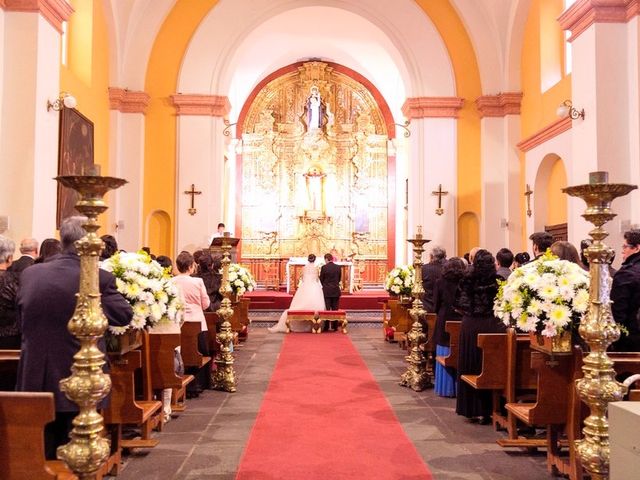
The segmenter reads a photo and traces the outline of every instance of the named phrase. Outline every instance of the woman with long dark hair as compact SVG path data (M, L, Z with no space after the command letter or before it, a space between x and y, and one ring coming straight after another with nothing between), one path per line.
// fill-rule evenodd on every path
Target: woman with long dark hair
M467 269L466 261L455 257L447 260L442 269L442 275L435 284L434 297L434 304L437 317L432 341L436 343L436 356L446 356L450 354L449 335L445 331L446 320L459 320L462 316L454 307L456 295L459 284ZM456 397L456 386L455 369L445 367L436 362L435 369L435 393L440 396L447 397Z
M480 423L491 423L491 392L487 390L477 390L460 379L462 375L471 374L479 374L482 369L482 352L477 346L477 338L479 333L496 333L505 331L504 324L493 315L493 303L498 290L497 277L494 257L487 250L480 250L476 253L472 266L461 280L456 299L456 307L463 313L460 336L458 363L456 413L471 419L480 419Z

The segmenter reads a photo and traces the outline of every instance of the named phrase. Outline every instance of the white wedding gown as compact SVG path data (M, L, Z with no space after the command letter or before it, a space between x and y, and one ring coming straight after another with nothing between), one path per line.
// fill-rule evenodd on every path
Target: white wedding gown
M322 287L319 278L318 268L313 264L309 263L303 267L303 271L302 280L292 300L289 310L310 310L314 311L325 310L325 305ZM268 330L273 333L279 332L286 333L286 328L287 310L285 310L280 317L279 322ZM291 321L291 330L299 332L311 331L311 322Z

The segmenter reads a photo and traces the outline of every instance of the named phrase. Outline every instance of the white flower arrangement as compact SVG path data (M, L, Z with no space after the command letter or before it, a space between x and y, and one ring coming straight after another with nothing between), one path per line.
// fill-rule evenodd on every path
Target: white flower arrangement
M501 282L494 304L494 314L508 326L514 326L519 330L525 332L536 332L548 337L555 337L578 323L589 307L589 274L575 263L559 259L548 251L536 260L516 269L509 277L507 281Z
M256 284L249 270L237 263L231 263L229 267L228 279L233 293L240 296L249 291L253 291L256 286Z
M393 268L388 274L385 283L385 290L394 295L410 295L414 284L415 276L413 265L404 265Z
M124 327L109 327L109 331L116 335L121 335L130 329L139 330L156 325L163 319L180 324L183 313L183 305L179 295L178 289L171 280L169 272L164 269L145 252L141 252L131 253L120 252L101 263L101 268L112 273L116 278L116 288L131 304L133 311L133 317L129 325Z

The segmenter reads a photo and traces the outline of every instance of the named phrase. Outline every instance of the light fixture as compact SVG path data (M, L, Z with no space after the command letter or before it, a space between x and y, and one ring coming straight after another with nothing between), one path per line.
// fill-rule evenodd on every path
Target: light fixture
M74 108L77 106L77 102L76 98L72 95L66 92L61 92L58 98L52 102L48 100L47 103L47 111L53 110L58 111L62 110L64 108Z
M571 100L565 100L557 107L556 113L559 117L564 118L568 116L574 120L581 118L584 120L585 116L585 109L577 110L572 104Z

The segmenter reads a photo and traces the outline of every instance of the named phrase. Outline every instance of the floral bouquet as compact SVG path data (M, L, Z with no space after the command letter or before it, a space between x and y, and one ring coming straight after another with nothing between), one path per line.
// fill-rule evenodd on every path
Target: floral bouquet
M508 326L513 326L524 332L535 332L547 337L554 337L578 324L589 305L589 274L575 263L559 259L548 251L535 261L514 270L507 281L501 282L494 304L494 314Z
M101 263L101 268L110 272L116 277L116 286L118 290L131 304L133 311L133 317L129 325L125 327L109 327L109 331L116 335L121 335L130 329L139 330L156 325L162 319L179 323L182 317L183 305L179 297L178 290L171 280L169 272L164 269L145 252L141 251L136 253L118 253Z
M233 263L229 265L229 278L230 285L234 294L240 296L249 291L254 290L256 284L249 270L237 263Z
M393 268L388 274L385 283L385 290L394 295L411 295L415 277L413 265L404 265Z

